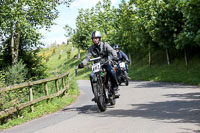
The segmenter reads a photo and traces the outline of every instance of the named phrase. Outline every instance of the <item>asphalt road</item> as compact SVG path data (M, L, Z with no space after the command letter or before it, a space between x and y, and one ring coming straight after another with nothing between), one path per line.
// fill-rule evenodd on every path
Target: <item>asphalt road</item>
M82 80L77 82L79 83L80 95L76 101L71 105L55 113L48 115L41 117L43 118L36 119L19 126L14 127L10 129L0 132L1 133L200 133L200 88L195 86L184 85L169 83L142 81L132 81L129 86L120 86L120 91L121 96L117 101L115 106L109 106L105 112L100 112L96 104L91 101L92 97L93 97L89 81L85 80Z

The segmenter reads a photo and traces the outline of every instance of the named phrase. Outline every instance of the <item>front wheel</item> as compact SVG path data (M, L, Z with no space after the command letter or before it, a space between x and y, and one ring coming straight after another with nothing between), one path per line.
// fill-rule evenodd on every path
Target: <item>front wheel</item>
M128 86L129 84L128 75L126 71L124 72L125 74L125 85Z
M97 83L93 83L92 86L93 84L93 90L95 101L96 103L98 100L98 88Z
M101 83L102 80L99 79L97 83L97 93L98 91L97 96L97 102L96 100L97 104L97 105L101 112L104 112L106 110L107 106L106 95L102 84Z

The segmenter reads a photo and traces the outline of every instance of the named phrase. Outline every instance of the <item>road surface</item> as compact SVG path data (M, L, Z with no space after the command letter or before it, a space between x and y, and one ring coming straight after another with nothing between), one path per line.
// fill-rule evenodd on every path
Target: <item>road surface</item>
M91 101L92 97L93 97L89 81L87 80L81 80L77 82L79 83L80 95L75 102L71 105L55 113L48 115L42 117L31 121L21 125L0 132L1 133L200 133L200 88L195 86L175 84L173 83L168 83L144 81L132 81L129 86L120 86L120 90L119 92L121 95L117 101L115 106L109 106L105 112L100 112L96 104Z

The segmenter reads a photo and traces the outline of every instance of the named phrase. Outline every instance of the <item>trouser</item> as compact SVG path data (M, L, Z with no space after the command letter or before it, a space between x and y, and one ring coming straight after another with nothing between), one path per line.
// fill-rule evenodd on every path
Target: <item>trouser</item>
M105 66L104 64L102 68L105 68L107 73L110 78L111 82L113 88L118 87L117 81L116 74L113 69L111 65L109 64L105 64ZM92 88L93 91L93 84L91 83L96 82L96 79L94 79L94 72L91 72L90 76L90 80Z

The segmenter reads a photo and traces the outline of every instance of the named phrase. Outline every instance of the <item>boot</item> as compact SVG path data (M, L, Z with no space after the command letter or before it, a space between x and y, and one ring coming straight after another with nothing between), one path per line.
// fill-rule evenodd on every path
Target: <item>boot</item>
M95 97L90 100L96 102Z
M115 98L119 98L120 94L118 92L118 87L119 86L113 88L113 89L115 92Z
M119 98L120 95L116 89L115 92L115 98Z

